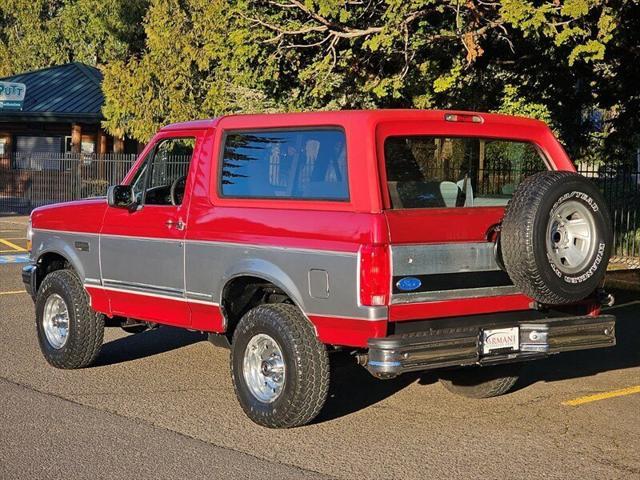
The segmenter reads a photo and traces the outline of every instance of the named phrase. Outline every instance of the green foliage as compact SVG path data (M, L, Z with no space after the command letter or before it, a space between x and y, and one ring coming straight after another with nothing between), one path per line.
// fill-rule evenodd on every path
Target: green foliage
M163 123L232 112L385 107L460 108L500 111L531 116L562 124L556 94L569 95L581 108L592 99L575 94L574 65L601 61L617 24L610 8L598 1L582 0L533 2L509 0L497 3L449 0L373 0L366 2L335 0L285 0L278 2L263 0L181 0L152 0L144 22L146 44L142 55L109 65L105 70L106 110L108 129L146 139ZM541 79L537 69L553 62L562 75ZM522 57L534 57L525 64L519 64Z
M543 103L537 102L526 98L518 88L511 84L504 85L504 92L500 106L498 111L502 113L533 118L543 121L553 127L553 121L549 107Z
M358 108L448 108L497 111L535 117L552 124L574 157L587 157L604 148L625 156L639 126L640 90L638 82L639 0L504 0L496 3L471 0L6 0L0 4L0 75L72 60L103 66L106 126L112 132L147 140L159 126L171 122L238 112ZM597 126L586 112L609 111L605 125Z
M104 69L105 80L103 86L106 98L104 113L107 118L105 125L113 133L130 135L145 141L163 124L213 116L223 113L274 110L274 103L268 97L265 86L277 81L281 73L265 62L265 53L254 43L260 33L241 28L242 17L234 16L232 3L224 0L154 0L151 5L145 21L146 49L142 57L132 57L127 61L113 62Z
M148 0L6 0L0 3L0 77L71 61L78 61L94 65L100 65L139 52L144 42L140 25L148 5Z

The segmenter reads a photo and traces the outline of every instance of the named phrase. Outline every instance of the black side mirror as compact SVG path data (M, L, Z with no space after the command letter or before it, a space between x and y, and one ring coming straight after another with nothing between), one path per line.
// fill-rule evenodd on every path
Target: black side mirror
M117 185L113 186L110 186L107 191L107 202L110 207L123 208L131 210L137 206L132 186L128 185Z

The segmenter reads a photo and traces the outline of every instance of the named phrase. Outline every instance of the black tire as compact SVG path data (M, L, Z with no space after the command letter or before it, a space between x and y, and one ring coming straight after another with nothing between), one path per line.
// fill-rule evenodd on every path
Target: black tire
M251 420L260 425L272 428L289 428L307 424L317 416L326 401L329 384L329 360L326 348L317 338L313 327L296 306L285 304L265 304L253 308L242 317L233 334L230 359L232 378L235 392L242 409ZM263 402L252 392L245 379L243 368L245 351L251 339L261 334L266 334L275 340L281 350L285 368L284 382L279 396L270 403Z
M440 377L440 381L446 389L453 393L466 397L480 399L493 397L505 394L516 384L519 378L522 367L520 364L507 364L503 365L480 367L470 367L443 372Z
M72 270L57 270L47 275L38 290L35 303L37 332L40 348L45 358L52 366L63 369L74 369L87 367L93 363L97 356L103 343L104 327L104 317L91 309L88 296L78 276ZM48 339L44 327L44 311L47 299L55 294L62 298L68 311L68 333L64 345L60 348L55 348Z
M610 215L603 198L597 187L589 180L574 172L545 171L526 178L519 186L507 207L503 221L500 240L505 269L516 287L528 296L543 304L557 305L574 303L588 297L602 282L608 265L612 242L612 232ZM559 213L565 209L579 208L591 227L593 240L583 241L567 233L572 217L563 218ZM567 247L574 251L584 249L583 258L573 266L564 258L560 258Z

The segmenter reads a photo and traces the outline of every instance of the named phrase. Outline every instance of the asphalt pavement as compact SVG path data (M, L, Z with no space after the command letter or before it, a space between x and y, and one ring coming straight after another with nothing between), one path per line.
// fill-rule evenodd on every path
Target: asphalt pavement
M55 370L41 356L35 334L33 304L22 288L19 264L0 264L0 475L1 479L54 478L324 478L487 478L572 479L599 478L640 479L640 299L637 292L617 292L618 304L609 310L618 316L618 345L614 348L563 354L528 365L515 392L494 399L471 400L448 393L433 374L411 375L380 382L342 356L333 359L333 379L328 404L314 424L290 430L270 430L254 425L243 414L234 397L228 366L228 351L209 344L204 335L167 327L130 336L117 328L107 328L104 347L94 367L73 371Z

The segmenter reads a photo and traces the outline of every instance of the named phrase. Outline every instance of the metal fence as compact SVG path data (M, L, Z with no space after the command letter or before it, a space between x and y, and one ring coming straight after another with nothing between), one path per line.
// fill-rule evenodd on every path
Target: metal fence
M101 155L36 153L27 155L17 154L0 156L0 214L16 213L27 214L37 206L89 197L104 196L109 185L119 184L136 159L136 155L115 154ZM623 259L634 266L640 266L640 171L626 167L596 167L580 165L579 172L592 179L601 189L610 208L614 230L614 256ZM490 187L478 185L481 189ZM485 175L483 185L487 181Z
M640 268L640 170L626 166L601 166L596 168L579 164L578 169L580 173L592 179L600 188L610 209L614 233L614 241L613 256L630 266Z
M37 206L89 197L104 196L108 186L120 183L136 159L136 155L126 154L109 154L105 155L33 153L33 154L16 154L0 156L0 213L12 213L27 214Z

